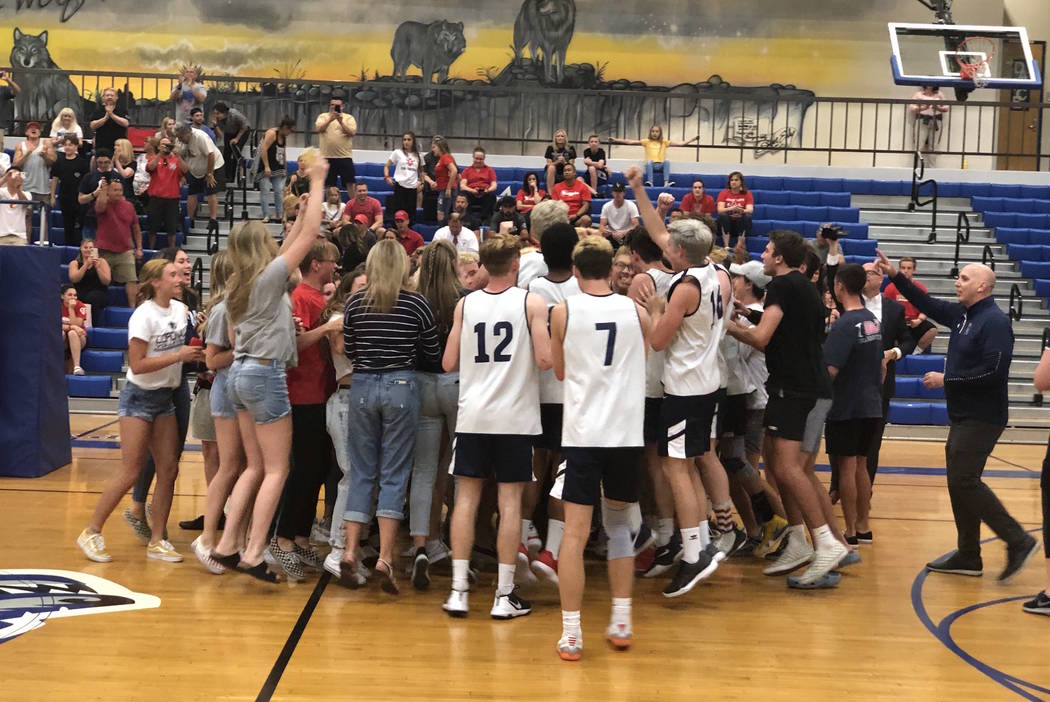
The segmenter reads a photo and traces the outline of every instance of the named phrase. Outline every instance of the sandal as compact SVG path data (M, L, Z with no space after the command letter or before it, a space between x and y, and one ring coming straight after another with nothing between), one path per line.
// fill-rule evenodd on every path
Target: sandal
M339 580L342 585L348 589L355 590L359 588L358 574L358 570L356 558L344 558L340 563L340 571Z
M280 583L281 581L278 575L269 569L264 559L254 566L249 567L245 565L238 565L237 569L244 573L264 582L274 584Z
M377 561L375 572L381 576L380 585L382 590L390 594L395 595L399 594L399 588L395 579L391 564L380 557Z
M223 565L227 570L232 570L237 568L240 562L240 553L236 552L228 555L224 555L213 549L211 552L211 557L219 563Z

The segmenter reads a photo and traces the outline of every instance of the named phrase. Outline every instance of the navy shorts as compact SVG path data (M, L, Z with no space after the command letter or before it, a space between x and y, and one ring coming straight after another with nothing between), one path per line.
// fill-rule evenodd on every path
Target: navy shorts
M643 463L644 449L640 447L604 447L596 448L564 447L563 452L566 462L566 470L562 495L563 500L571 503L594 506L598 505L603 494L607 499L631 503L638 501L640 475Z
M544 403L540 405L541 433L533 438L533 447L556 452L561 451L561 445L563 418L563 404Z
M816 404L816 398L798 397L783 397L772 393L768 399L763 421L769 435L778 438L801 442L805 434L807 417Z
M658 451L660 456L684 459L695 458L701 456L710 450L714 420L718 410L720 390L707 395L687 396L664 395L661 405L661 433Z
M724 402L720 403L719 423L718 432L719 437L726 436L742 437L746 436L748 429L748 417L747 402L748 394L738 394L725 397Z
M453 475L457 476L484 479L493 477L500 483L527 482L533 481L532 458L533 445L537 437L529 435L456 433L453 449Z
M175 410L173 399L175 388L144 389L127 380L120 392L118 404L118 417L131 417L140 419L147 422L153 422L156 418L174 414Z
M189 195L212 195L218 193L218 170L213 174L216 179L216 186L207 186L205 177L198 178L189 173L184 174L187 185Z
M825 427L826 450L828 454L840 457L867 456L876 435L881 418L857 418L845 420L827 420Z
M663 398L652 398L646 397L645 400L643 430L643 436L645 444L659 444L663 435L661 424L661 406Z

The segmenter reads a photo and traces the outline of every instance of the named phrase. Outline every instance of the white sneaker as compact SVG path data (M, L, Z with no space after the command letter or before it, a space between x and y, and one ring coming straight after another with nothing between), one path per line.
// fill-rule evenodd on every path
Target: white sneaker
M559 640L556 647L560 658L565 661L578 661L582 656L582 637L579 633L564 633Z
M798 536L794 538L789 537L788 544L781 556L763 570L763 574L769 576L785 575L810 562L814 556L814 551L804 537Z
M168 562L175 563L184 561L182 555L178 553L170 542L162 539L158 541L150 543L147 547L146 558Z
M497 592L490 614L493 619L506 620L528 615L531 611L531 603L517 596L516 592L512 591L511 593L502 595Z
M618 650L625 650L630 647L633 639L633 633L630 626L626 624L616 624L610 623L606 631L606 637L610 644Z
M798 579L798 583L803 586L810 585L818 580L838 566L849 551L843 544L835 540L833 546L817 550L810 566Z
M211 556L210 549L205 548L201 542L200 536L191 543L191 547L196 557L207 570L213 574L219 575L225 573L225 567Z
M88 559L94 562L105 563L113 561L111 555L106 551L104 539L100 533L91 533L86 529L77 537L77 544Z
M344 553L344 549L337 549L333 548L325 558L322 566L325 571L331 574L338 579L341 575L341 565ZM364 585L367 581L366 573L369 571L364 566L359 563L358 567L357 580L358 585Z
M460 590L452 589L447 599L442 606L442 609L451 616L457 618L462 618L467 616L468 612L468 598L469 592Z
M86 375L84 370L81 366L77 365L73 367L73 375L78 376L82 376Z

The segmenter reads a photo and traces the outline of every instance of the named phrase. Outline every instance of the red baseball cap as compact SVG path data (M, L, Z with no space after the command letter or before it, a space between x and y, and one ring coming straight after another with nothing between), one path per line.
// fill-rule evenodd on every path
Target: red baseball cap
M35 126L36 128L40 129L42 124L38 121L31 121L26 124L26 129L28 129Z
M394 220L397 221L407 221L410 219L408 214L405 210L400 210L395 213Z
M370 223L368 216L364 214L357 214L354 219L355 222L366 225L369 225Z

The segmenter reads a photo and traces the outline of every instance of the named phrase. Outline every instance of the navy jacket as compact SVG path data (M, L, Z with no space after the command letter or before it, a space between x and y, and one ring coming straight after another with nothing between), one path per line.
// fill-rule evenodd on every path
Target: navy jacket
M998 308L991 296L967 308L959 303L936 299L923 292L902 275L898 274L892 280L899 291L926 316L951 329L945 367L944 387L950 421L975 420L1005 427L1008 419L1008 378L1014 342L1014 337L1008 316Z

